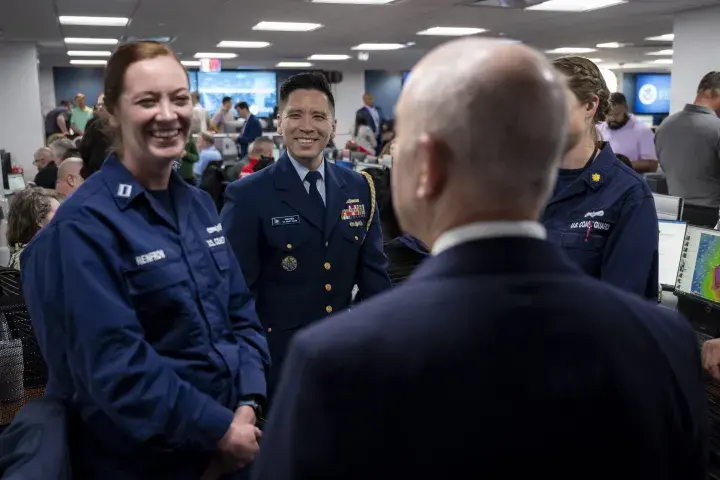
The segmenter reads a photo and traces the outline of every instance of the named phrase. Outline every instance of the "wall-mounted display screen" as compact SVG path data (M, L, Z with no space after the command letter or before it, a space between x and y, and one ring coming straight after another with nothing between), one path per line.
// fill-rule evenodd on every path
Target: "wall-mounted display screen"
M248 103L251 112L256 115L263 116L271 115L277 102L277 84L275 72L261 71L248 71L244 72L223 71L219 72L197 72L197 90L200 95L203 106L213 115L221 106L223 96L228 96L232 98L233 106L237 103L243 101Z
M638 74L636 77L636 92L634 106L634 112L640 114L665 114L669 113L670 107L670 96L671 78L670 74Z

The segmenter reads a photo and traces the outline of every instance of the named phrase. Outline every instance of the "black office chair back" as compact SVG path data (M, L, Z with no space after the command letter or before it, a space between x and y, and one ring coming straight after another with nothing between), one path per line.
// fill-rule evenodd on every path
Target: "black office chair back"
M9 424L20 409L29 402L44 395L48 374L47 366L42 356L21 291L20 271L5 267L0 267L0 427Z

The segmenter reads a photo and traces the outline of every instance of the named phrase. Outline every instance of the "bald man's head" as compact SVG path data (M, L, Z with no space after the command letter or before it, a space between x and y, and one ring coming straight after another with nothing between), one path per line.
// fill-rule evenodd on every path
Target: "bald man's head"
M397 150L393 171L393 194L401 224L406 232L426 235L420 240L435 241L426 237L435 217L462 208L462 215L491 216L498 220L537 215L545 201L562 153L567 121L566 91L563 82L543 56L524 45L474 38L467 38L443 44L422 59L409 77L397 106L396 118Z
M83 162L81 158L75 157L71 157L63 160L58 169L56 191L66 196L68 196L81 185L84 181L80 173L83 166Z

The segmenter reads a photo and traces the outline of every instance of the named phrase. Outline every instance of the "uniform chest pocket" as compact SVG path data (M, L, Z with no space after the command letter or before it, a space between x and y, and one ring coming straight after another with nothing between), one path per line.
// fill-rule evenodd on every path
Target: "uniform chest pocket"
M211 254L218 269L222 272L229 270L230 264L229 254L227 248L216 247L216 248L211 249Z
M127 270L123 273L128 286L130 295L135 296L140 296L165 290L173 286L189 282L189 273L186 266L180 259L172 261L159 263Z
M561 233L560 246L564 248L594 251L602 251L607 241L607 237L603 235L580 233Z

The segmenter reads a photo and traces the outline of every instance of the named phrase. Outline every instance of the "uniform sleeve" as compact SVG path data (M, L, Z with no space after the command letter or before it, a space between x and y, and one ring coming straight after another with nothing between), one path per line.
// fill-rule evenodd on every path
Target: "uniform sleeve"
M241 201L243 189L249 188L240 182L233 182L226 190L225 203L221 213L221 222L227 238L240 266L247 284L251 291L256 287L261 271L259 244L260 227L259 220L255 212L254 204Z
M601 279L625 290L630 291L648 299L657 300L659 287L658 272L658 250L659 234L658 221L653 198L651 194L643 192L641 198L627 200L621 210L621 217L610 234L604 250L601 272Z
M23 259L27 272L23 277L25 289L35 291L27 305L32 317L46 324L60 325L67 342L48 342L41 346L46 358L62 358L62 354L67 355L67 366L73 377L75 388L131 437L139 442L151 441L172 448L189 442L213 450L232 422L233 412L179 377L144 339L144 332L123 286L124 282L119 266L107 248L115 242L108 230L93 218L52 224L53 232L47 232L48 243L32 246ZM45 261L48 247L53 249L53 262ZM63 352L48 355L55 348Z
M238 341L240 352L239 396L243 397L256 396L266 398L266 372L270 366L270 356L266 339L255 309L255 301L247 286L242 272L237 262L233 258L230 275L230 299L229 310L232 329Z
M651 129L647 128L642 131L640 135L638 140L639 144L639 160L657 160L658 157L655 146L655 136Z
M379 209L376 203L375 209L375 213L371 221L371 225L361 248L358 267L356 271L355 283L359 290L355 301L360 301L371 297L391 287L391 282L388 275L388 260L384 253L383 246L383 239L381 227L379 219Z

